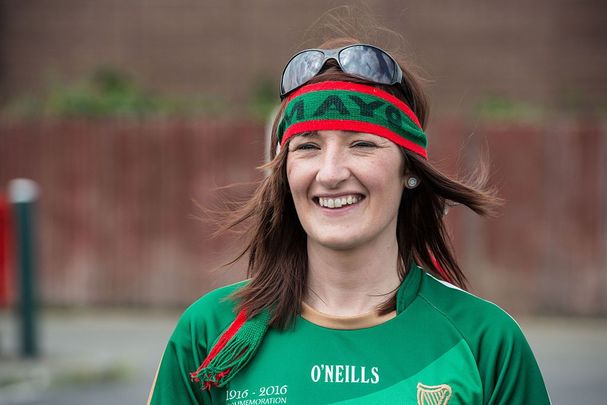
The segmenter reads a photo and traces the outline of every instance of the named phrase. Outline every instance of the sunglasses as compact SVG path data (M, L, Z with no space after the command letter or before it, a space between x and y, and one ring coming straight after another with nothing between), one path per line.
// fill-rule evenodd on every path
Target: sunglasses
M327 50L323 49L312 49L304 50L296 54L289 60L282 73L280 87L280 96L282 100L287 94L300 87L319 73L328 60L335 60L343 72L375 83L391 85L401 82L403 73L397 62L386 52L375 46L363 44L355 44L339 48Z

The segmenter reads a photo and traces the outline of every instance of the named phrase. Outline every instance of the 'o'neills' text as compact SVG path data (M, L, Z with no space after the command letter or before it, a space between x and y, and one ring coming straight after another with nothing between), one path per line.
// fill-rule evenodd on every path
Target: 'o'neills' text
M312 366L310 375L313 382L336 383L348 383L371 384L377 384L380 380L378 367L371 367L369 371L366 366L344 365L337 365L321 364Z

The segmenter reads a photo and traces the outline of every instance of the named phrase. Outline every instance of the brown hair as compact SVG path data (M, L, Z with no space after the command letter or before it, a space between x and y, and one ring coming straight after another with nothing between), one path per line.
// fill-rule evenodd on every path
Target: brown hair
M267 307L272 311L270 325L277 328L286 328L300 311L306 285L308 264L306 234L300 223L290 194L286 171L288 147L282 147L279 153L275 155L277 139L276 134L278 119L286 106L284 101L272 128L272 160L262 168L270 170L270 174L262 180L250 199L230 214L222 230L234 229L245 224L246 245L234 261L248 255L248 275L252 280L234 294L238 302L238 310L246 308L249 316L254 316ZM405 170L419 177L421 181L417 188L403 190L398 217L397 236L400 259L399 276L403 279L413 260L428 272L464 288L466 284L465 276L455 259L444 221L444 214L448 204L462 204L481 215L490 215L500 202L493 189L485 188L487 177L486 165L482 163L474 181L466 182L451 178L443 174L422 158L402 148L405 159ZM428 119L428 104L417 76L406 64L399 62L403 72L403 83L390 86L375 84L343 73L336 64L329 61L323 71L308 83L332 80L357 82L377 86L399 98L412 108L424 129ZM320 47L327 49L358 42L350 37L323 43ZM379 309L384 313L395 309L395 293Z

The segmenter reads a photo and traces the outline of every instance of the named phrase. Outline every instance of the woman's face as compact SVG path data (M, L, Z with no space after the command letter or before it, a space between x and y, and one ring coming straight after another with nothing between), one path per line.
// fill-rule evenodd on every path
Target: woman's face
M318 131L293 137L288 146L287 165L287 176L298 217L308 237L308 244L317 244L331 249L342 250L353 249L378 240L396 239L396 226L399 207L404 184L404 159L398 146L389 140L372 134L343 131Z

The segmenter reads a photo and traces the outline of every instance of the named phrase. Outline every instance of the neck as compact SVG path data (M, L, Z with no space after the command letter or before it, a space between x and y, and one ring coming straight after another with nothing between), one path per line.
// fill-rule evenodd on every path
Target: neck
M363 246L348 250L334 250L308 241L308 279L307 290L304 301L315 310L326 314L340 316L354 316L370 312L375 310L395 293L401 281L398 274L398 245L395 237L389 241L377 241L373 243L367 243Z

